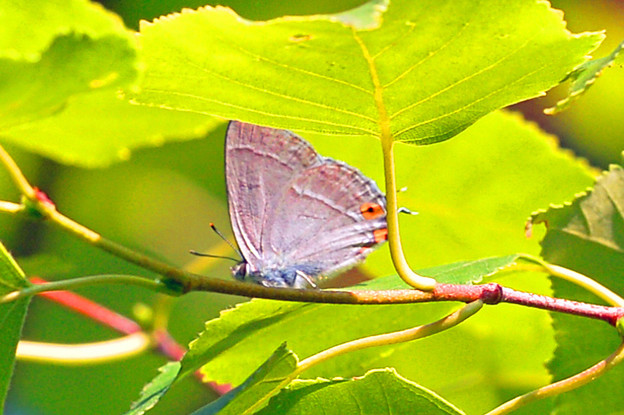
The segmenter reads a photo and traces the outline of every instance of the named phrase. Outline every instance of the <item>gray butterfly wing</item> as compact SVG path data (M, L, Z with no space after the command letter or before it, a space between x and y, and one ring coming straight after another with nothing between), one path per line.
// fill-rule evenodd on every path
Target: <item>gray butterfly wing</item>
M274 209L266 226L268 237L263 242L264 253L270 252L277 262L279 267L295 267L305 270L314 270L327 275L354 265L363 260L377 245L387 240L386 204L385 197L374 182L362 174L359 170L344 163L328 158L324 158L320 165L311 166L295 175L284 190L280 199L274 201Z
M266 257L272 263L275 253L265 252L267 233L267 223L274 220L276 206L292 179L308 168L322 164L323 160L307 142L291 132L233 121L229 124L226 136L225 152L226 180L230 217L234 234L242 254L253 271L263 268Z

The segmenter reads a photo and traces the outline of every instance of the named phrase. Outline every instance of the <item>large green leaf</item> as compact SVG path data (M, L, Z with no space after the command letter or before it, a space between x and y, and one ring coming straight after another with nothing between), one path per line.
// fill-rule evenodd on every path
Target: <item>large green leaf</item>
M392 369L374 370L366 373L363 377L349 380L341 379L306 381L293 382L290 387L271 400L270 405L258 413L263 415L274 414L309 414L314 413L328 415L361 414L460 414L464 413L434 393L402 377Z
M148 65L142 91L135 99L145 104L186 110L277 127L333 134L378 136L386 124L396 140L424 144L448 139L493 110L541 94L559 82L586 58L602 39L602 34L571 35L565 28L560 13L549 9L548 3L525 0L508 1L503 8L496 1L421 1L395 0L377 19L377 28L354 26L343 23L346 16L287 17L265 22L246 21L227 8L207 8L170 15L142 25L140 38Z
M6 130L11 127L46 117L61 109L68 99L74 95L106 88L115 88L131 82L137 74L135 66L136 53L128 38L112 35L95 39L83 34L68 34L57 37L45 51L36 59L17 59L0 56L0 130Z
M6 130L11 127L42 118L62 109L67 100L73 96L105 88L114 89L131 83L137 77L136 50L130 33L125 30L119 19L101 7L82 0L73 0L61 3L55 2L10 0L3 3L3 9L0 17L0 130ZM24 27L29 27L29 36L24 36Z
M469 259L503 256L515 252L539 253L538 238L528 239L524 237L524 225L531 212L556 200L568 199L593 183L592 173L585 165L559 149L555 140L518 116L504 112L496 112L485 117L452 140L434 145L417 147L399 144L396 149L396 172L399 186L408 186L407 190L398 195L400 204L420 213L416 216L401 215L400 222L403 247L411 267L418 269ZM381 155L374 157L374 151L379 149L379 141L372 138L345 138L338 147L334 140L318 136L306 135L321 154L339 159L358 167L368 176L383 184ZM373 275L387 275L394 271L385 247L368 257L364 267ZM530 291L538 287L524 287Z
M599 178L593 189L577 197L573 202L536 213L532 217L533 223L545 223L548 231L542 242L544 258L553 263L568 267L591 277L620 295L624 294L624 280L621 276L624 263L624 169L619 166L612 166L609 172ZM583 370L608 356L617 347L621 340L614 328L600 322L567 315L553 314L557 348L549 368L556 380L572 375ZM624 388L620 380L624 374L624 368L620 365L600 378L580 388L557 397L555 401L560 413L614 413L620 411L624 401ZM596 303L601 301L578 286L559 280L553 280L555 296Z
M27 298L4 304L0 304L0 413L1 413L13 371L16 348L20 338L21 332L30 298ZM0 296L20 289L30 285L23 272L3 245L0 242Z
M134 106L120 98L115 90L121 86L128 86L135 80L138 64L134 41L119 18L97 4L82 0L72 0L64 2L10 0L5 2L0 20L0 104L2 139L61 162L86 167L100 167L129 157L131 151L138 147L160 145L169 140L184 140L202 137L218 123L213 118L198 114ZM23 36L23 26L30 26L29 36Z

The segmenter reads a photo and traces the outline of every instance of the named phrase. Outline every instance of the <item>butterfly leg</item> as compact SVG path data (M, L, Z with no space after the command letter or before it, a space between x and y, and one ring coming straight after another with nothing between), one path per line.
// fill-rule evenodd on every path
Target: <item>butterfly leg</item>
M402 213L412 215L418 215L418 212L415 212L405 207L401 207L398 209L398 213Z
M297 270L296 273L297 276L302 278L303 279L314 289L318 289L318 287L312 280L309 276L302 271L301 270Z

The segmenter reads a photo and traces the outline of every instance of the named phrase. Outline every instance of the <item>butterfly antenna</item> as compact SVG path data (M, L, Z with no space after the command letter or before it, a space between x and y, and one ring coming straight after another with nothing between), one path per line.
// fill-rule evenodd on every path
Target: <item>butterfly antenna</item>
M209 223L211 229L224 241L240 256L240 259L232 258L232 257L216 255L201 253L194 250L189 250L189 253L196 256L216 258L222 259L226 259L238 262L244 258L242 254L239 249L238 249L228 240L226 238L216 227L213 223Z
M240 260L235 258L224 256L201 253L197 251L193 250L189 250L189 253L196 256L223 259L231 260L237 262L241 261Z

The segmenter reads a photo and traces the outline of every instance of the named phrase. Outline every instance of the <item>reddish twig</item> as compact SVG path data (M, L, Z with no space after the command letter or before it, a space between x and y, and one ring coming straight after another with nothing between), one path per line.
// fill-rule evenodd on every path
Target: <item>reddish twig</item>
M38 294L87 317L92 320L98 322L123 334L131 334L142 331L141 327L138 323L95 302L72 292L68 291L51 291ZM31 277L30 282L37 284L43 284L48 281L38 277Z
M142 331L141 327L138 323L95 302L84 297L69 291L51 291L37 294L43 297L55 302L107 327L111 328L122 334L128 335ZM181 360L187 350L176 342L166 330L162 329L156 329L152 334L155 344L157 350L169 359L177 361ZM228 384L221 385L214 382L203 382L203 376L198 369L195 373L195 377L220 396L227 393L232 387ZM31 277L30 282L37 284L43 284L48 282L38 277Z

